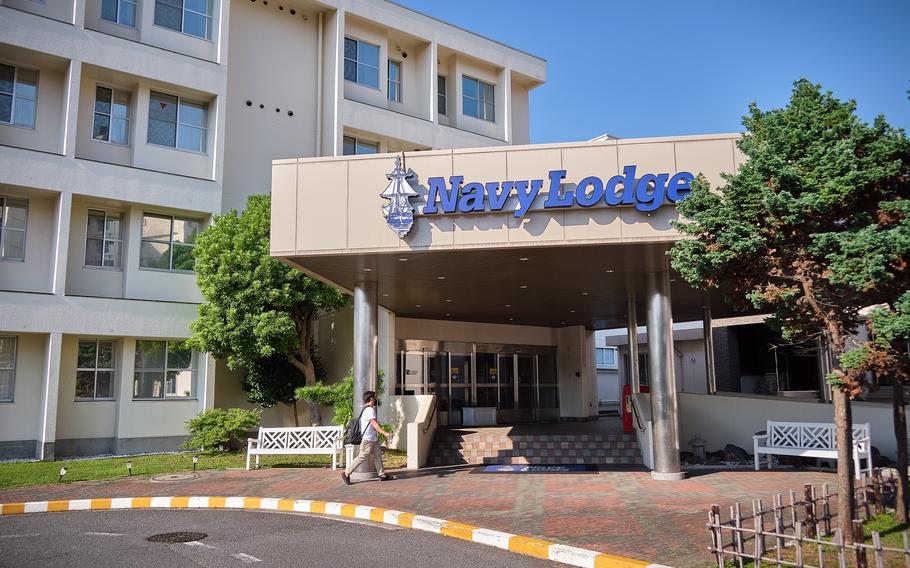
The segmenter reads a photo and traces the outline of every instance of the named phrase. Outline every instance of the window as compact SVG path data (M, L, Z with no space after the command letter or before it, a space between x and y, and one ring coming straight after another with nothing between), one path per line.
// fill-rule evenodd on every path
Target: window
M596 365L598 368L613 369L618 369L617 358L617 348L613 347L607 347L605 348L596 348Z
M4 64L0 64L0 123L11 124L31 128L35 128L38 73L37 71Z
M101 13L101 19L130 27L135 27L136 9L136 0L102 0Z
M345 80L379 89L379 61L380 47L346 37L344 44L344 76Z
M148 138L149 143L204 153L206 149L207 127L207 105L197 104L188 102L177 96L151 91L150 96Z
M154 24L156 25L197 37L211 40L212 24L212 7L211 0L155 0Z
M136 341L136 351L134 375L133 398L142 399L157 399L194 396L197 358L195 353L186 345L185 341L161 341L140 340Z
M194 267L193 251L197 235L202 231L202 225L200 221L155 214L144 214L142 225L142 236L140 254L140 267L167 270L192 271Z
M402 100L402 94L401 90L402 86L401 71L401 62L394 61L390 60L388 64L388 99L392 101L400 103Z
M16 363L17 337L13 336L0 336L0 402L13 402Z
M94 140L127 146L129 142L129 127L130 93L98 85L96 91L92 136Z
M23 199L17 199L0 196L0 259L9 260L24 260L25 254L26 225L27 217L27 201Z
M379 142L372 142L349 136L343 136L343 155L355 155L374 154L379 152Z
M84 264L86 266L109 268L120 268L122 243L121 230L121 214L111 213L101 210L95 210L89 209L86 236L86 246Z
M462 86L463 92L463 114L489 121L495 122L494 99L494 86L484 82L467 76L463 76Z
M113 399L113 394L115 370L114 355L114 342L101 340L80 340L78 348L75 396L77 400Z
M437 100L438 114L445 116L447 113L447 106L446 77L442 75L438 75L437 80Z

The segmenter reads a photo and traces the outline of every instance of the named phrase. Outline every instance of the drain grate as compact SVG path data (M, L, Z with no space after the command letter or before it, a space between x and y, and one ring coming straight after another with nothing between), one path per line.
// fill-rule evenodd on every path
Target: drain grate
M197 541L201 540L207 537L207 533L195 532L172 532L153 535L147 538L148 541L153 542L170 544Z

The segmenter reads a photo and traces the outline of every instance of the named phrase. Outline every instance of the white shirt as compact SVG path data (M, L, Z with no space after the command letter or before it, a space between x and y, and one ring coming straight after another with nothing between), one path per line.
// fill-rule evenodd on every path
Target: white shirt
M376 413L375 408L368 406L363 408L364 409L360 419L360 424L362 435L362 439L368 441L377 441L377 433L371 424L371 420L376 419Z

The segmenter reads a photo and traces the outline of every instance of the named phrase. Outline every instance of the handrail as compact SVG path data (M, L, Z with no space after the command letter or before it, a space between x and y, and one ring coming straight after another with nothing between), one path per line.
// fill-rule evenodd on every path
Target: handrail
M641 418L638 411L636 403L630 399L630 403L632 408L632 413L634 417L637 424L637 428L644 433L646 429L641 422Z
M428 417L425 425L423 429L423 433L426 434L430 427L434 418L436 411L437 401L437 397L434 395L431 410Z

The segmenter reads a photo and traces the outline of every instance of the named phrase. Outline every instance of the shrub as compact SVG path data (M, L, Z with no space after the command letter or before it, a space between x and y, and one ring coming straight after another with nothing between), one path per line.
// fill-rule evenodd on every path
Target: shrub
M298 399L314 404L332 407L334 411L332 423L346 427L354 417L353 412L353 371L352 368L340 382L327 385L318 380L315 385L300 387L295 391ZM377 374L377 402L381 400L384 390L383 378L385 374L380 369ZM381 424L385 429L391 431L391 425ZM384 437L380 435L380 441L385 441Z
M191 436L182 446L188 449L220 447L222 449L229 449L233 447L239 447L239 442L247 431L258 426L260 421L261 410L249 410L238 408L223 409L219 408L214 408L203 412L186 422Z

